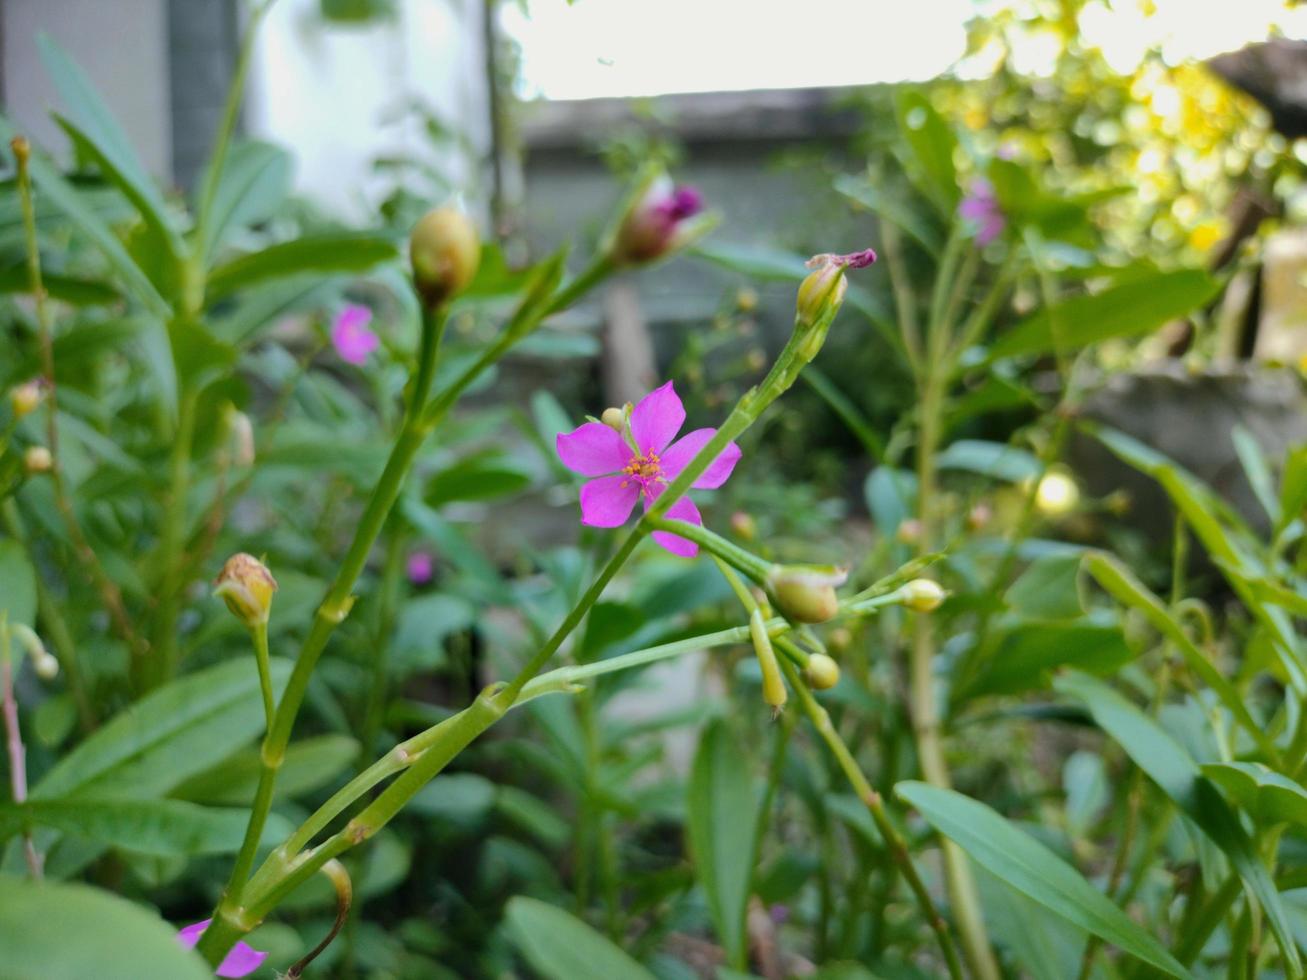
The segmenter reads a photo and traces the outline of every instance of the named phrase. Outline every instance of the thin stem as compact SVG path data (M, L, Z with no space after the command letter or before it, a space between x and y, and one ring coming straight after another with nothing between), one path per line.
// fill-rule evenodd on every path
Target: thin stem
M44 379L46 386L46 441L53 462L49 472L55 503L82 568L98 591L117 633L127 644L136 663L144 663L149 647L133 627L118 586L110 579L84 534L72 505L64 480L60 457L57 420L58 402L54 355L52 322L42 277L29 166L30 149L25 138L19 137L12 144L17 165L17 180L24 227L29 285L36 311Z
M265 620L250 628L259 675L261 691L264 705L267 730L271 730L276 710L270 670L270 658L268 640L268 625Z
M10 776L11 794L15 804L22 804L27 799L27 782L25 760L25 748L22 740L13 681L11 635L6 615L0 613L0 706L3 712ZM43 858L36 849L30 829L23 829L24 852L30 876L38 881L43 875Z
M372 757L384 709L388 682L388 654L403 567L402 537L392 520L386 543L386 551L382 569L372 667L360 741L360 765Z
M190 485L191 456L195 432L198 392L188 391L183 393L179 403L177 428L172 437L169 468L169 480L159 548L157 591L162 599L155 625L151 669L143 679L148 688L164 683L175 671L178 658L178 621L186 590L184 545L187 513L187 496Z
M921 372L923 361L918 322L916 298L904 263L901 249L902 241L897 229L892 222L882 219L880 225L883 248L895 302L897 318L910 365L915 374Z

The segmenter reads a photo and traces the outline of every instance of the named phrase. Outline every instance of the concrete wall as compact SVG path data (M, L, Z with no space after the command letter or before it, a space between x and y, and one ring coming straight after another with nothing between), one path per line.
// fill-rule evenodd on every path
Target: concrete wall
M172 130L170 113L167 0L5 0L0 5L0 68L3 72L4 111L36 143L62 154L69 142L47 113L60 106L53 85L43 68L35 42L39 32L47 32L87 72L129 136L149 173L170 181L172 172Z

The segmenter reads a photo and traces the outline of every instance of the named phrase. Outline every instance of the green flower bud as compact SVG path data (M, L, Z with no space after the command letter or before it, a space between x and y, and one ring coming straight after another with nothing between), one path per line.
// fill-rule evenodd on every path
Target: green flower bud
M911 580L900 589L903 605L909 609L918 612L927 613L939 608L947 594L939 584L929 579L920 578Z
M24 469L29 474L39 474L51 471L53 467L53 457L49 449L43 446L31 446L24 452Z
M269 618L273 594L279 586L265 565L247 553L239 553L229 558L215 581L214 594L222 598L232 613L251 629L266 624Z
M767 587L778 609L787 619L802 623L821 623L833 618L838 611L838 598L834 588L847 580L847 570L830 565L773 565L767 577Z
M840 678L840 669L835 660L824 654L817 653L810 656L805 671L805 675L811 687L816 690L826 690L835 686Z
M15 418L20 419L34 411L40 404L44 396L44 389L42 384L39 380L33 379L17 386L10 390L9 399Z
M786 702L788 695L770 639L766 629L761 610L755 607L750 616L750 634L759 663L762 675L763 700L778 713Z
M415 287L426 304L435 306L446 301L467 287L476 274L480 259L480 239L469 217L455 207L447 205L428 212L417 222L410 236L410 258Z

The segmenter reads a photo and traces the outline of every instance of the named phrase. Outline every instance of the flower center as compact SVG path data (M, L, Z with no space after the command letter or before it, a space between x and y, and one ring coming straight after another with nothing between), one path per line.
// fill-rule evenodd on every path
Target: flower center
M660 459L656 451L650 449L645 455L633 456L624 469L623 473L633 478L647 492L651 484L661 482L661 464ZM623 486L628 484L624 481Z

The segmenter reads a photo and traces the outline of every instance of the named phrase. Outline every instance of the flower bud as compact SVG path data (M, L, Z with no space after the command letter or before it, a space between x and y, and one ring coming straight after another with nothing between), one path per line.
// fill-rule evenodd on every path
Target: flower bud
M835 660L824 654L817 653L810 656L805 671L805 675L811 687L816 690L826 690L835 686L840 678L840 669Z
M711 219L690 220L703 211L702 195L692 187L677 187L662 170L651 170L637 186L621 219L610 247L611 258L617 265L636 265L656 260L683 247L706 230Z
M778 609L789 620L802 623L821 623L833 618L838 611L838 598L834 588L847 580L847 570L829 565L773 565L767 578L767 585Z
M827 638L827 647L836 652L842 652L848 650L851 646L853 642L853 634L848 628L841 626L832 630Z
M921 540L922 526L920 520L913 518L909 518L900 522L895 535L899 543L910 545L915 544Z
M930 612L938 608L942 603L947 594L937 583L930 579L918 578L910 581L900 588L902 603L907 608L917 612Z
M444 302L467 287L476 274L480 259L480 241L476 230L469 218L455 207L447 205L428 212L417 222L410 236L410 258L415 287L426 304L434 306Z
M255 460L255 447L253 430L251 421L246 414L231 407L227 417L232 458L235 465L242 467L252 466Z
M29 627L19 622L10 626L14 637L29 657L36 675L43 680L51 680L58 674L59 666L57 659L49 653L37 634Z
M605 425L620 433L624 431L626 423L626 413L622 408L610 407L603 411L600 421Z
M746 541L753 541L757 536L757 525L755 519L745 511L737 511L731 514L729 521L732 532L738 537Z
M1049 517L1058 517L1066 515L1075 509L1079 502L1079 491L1074 480L1066 472L1052 471L1045 474L1036 488L1035 503L1041 513Z
M273 595L277 588L276 581L263 563L246 553L239 553L229 558L215 581L214 594L220 596L234 615L251 629L268 622Z
M9 395L10 404L16 419L21 419L36 409L44 398L44 389L42 383L36 379L32 379L17 386L10 390Z
M750 313L757 309L759 301L758 295L756 291L748 287L744 287L738 290L736 297L736 306L739 311L743 313Z
M47 651L42 651L42 656L33 656L33 665L35 672L40 679L48 681L53 679L58 675L59 667L57 659Z
M776 656L766 629L761 610L755 606L750 617L750 634L759 663L762 675L762 688L764 701L778 713L787 701L788 694L782 678Z
M874 250L868 249L861 252L838 255L826 253L816 255L807 262L807 267L813 270L801 283L797 296L796 313L798 321L808 324L828 323L842 304L847 287L844 271L849 268L863 268L877 260Z
M53 458L49 449L43 446L31 446L24 452L24 468L28 474L37 474L49 472L53 467Z

